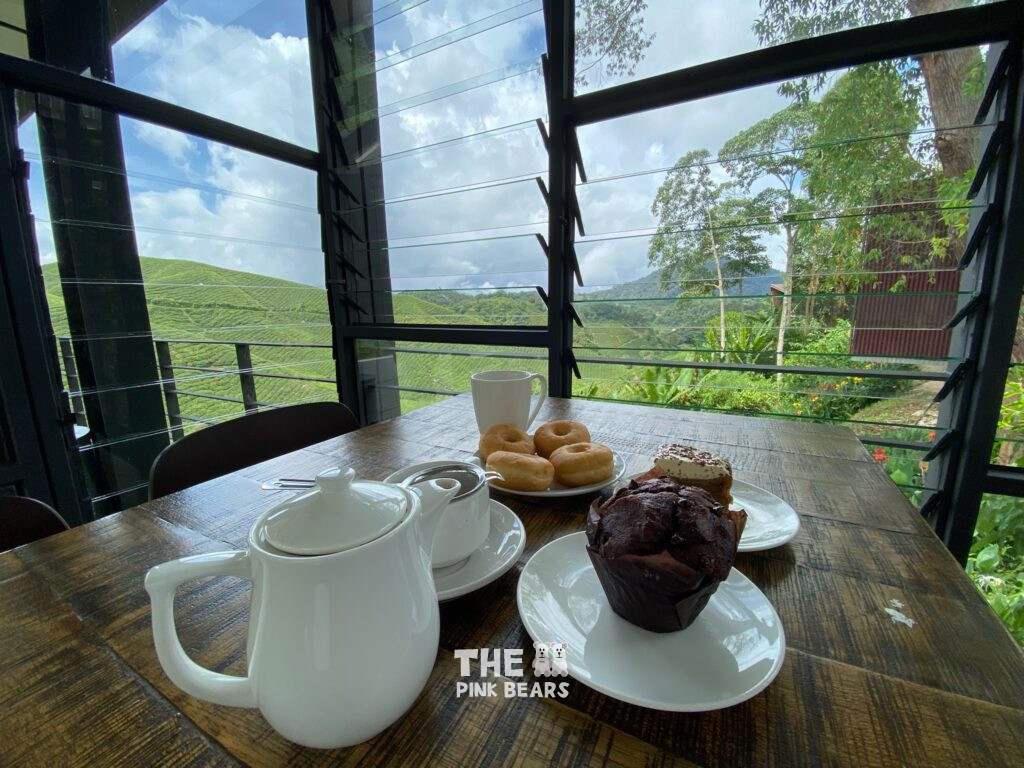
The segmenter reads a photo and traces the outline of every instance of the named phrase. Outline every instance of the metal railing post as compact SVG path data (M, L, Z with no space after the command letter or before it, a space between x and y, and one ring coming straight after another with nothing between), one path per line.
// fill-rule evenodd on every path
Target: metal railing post
M155 340L155 344L162 389L166 405L167 418L171 429L172 440L177 441L184 436L183 425L174 377L174 371L168 342L164 340Z
M243 403L246 413L254 413L258 411L258 403L256 393L255 379L253 373L250 347L246 342L235 343L235 349Z

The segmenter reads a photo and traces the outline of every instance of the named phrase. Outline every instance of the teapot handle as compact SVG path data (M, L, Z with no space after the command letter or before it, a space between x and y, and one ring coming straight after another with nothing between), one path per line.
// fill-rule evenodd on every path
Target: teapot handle
M184 558L158 565L150 569L145 578L145 587L151 599L153 632L158 659L165 672L172 682L188 694L222 705L238 707L256 707L255 695L249 678L218 673L196 664L186 653L177 634L174 618L174 597L177 586L189 580L220 575L228 575L251 580L252 576L248 553L240 551L203 554Z

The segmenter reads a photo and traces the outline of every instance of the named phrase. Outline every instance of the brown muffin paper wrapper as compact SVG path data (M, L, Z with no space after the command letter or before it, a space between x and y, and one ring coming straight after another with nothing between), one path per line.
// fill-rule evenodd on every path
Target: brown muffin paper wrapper
M647 562L648 556L623 556L613 559L603 558L588 545L587 550L610 605L618 616L646 630L663 633L686 629L698 616L719 586L720 582L694 572L695 582L688 583L662 568Z
M639 555L623 555L616 558L605 558L592 546L596 532L597 509L601 504L599 498L592 503L586 528L588 541L587 552L611 607L621 618L649 631L663 633L683 630L692 624L706 606L721 582L676 560L667 552ZM746 520L746 512L742 510L730 510L725 512L737 528L737 542Z

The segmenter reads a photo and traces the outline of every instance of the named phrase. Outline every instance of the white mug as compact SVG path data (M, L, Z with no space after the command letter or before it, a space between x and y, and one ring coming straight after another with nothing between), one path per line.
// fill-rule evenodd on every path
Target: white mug
M533 423L547 396L547 379L542 375L524 371L503 370L476 373L471 376L472 395L477 424L481 434L494 426L501 424L509 424L525 430ZM530 410L530 403L532 395L532 384L535 379L540 382L540 392L534 407Z

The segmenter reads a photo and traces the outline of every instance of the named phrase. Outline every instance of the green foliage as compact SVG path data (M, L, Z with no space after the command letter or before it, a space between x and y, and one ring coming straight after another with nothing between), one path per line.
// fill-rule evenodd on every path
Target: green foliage
M904 380L893 380L868 376L823 377L814 375L784 374L783 386L794 395L790 404L796 414L824 420L837 419L849 419L859 411L879 398L893 395L908 388L911 383ZM823 330L815 329L806 340L792 349L800 355L787 357L786 364L825 367L834 366L837 356L849 355L852 329L848 320L840 319L834 327ZM845 366L866 370L874 368L900 366L882 366L876 363L846 361Z
M711 409L731 412L757 414L768 413L780 413L782 399L775 379L756 373L726 370L711 370L701 377L699 387L685 399L684 404L693 409Z
M975 532L973 545L967 564L967 571L990 604L1022 646L1024 646L1024 498L986 495L983 499Z
M762 16L753 24L753 29L761 45L772 45L824 35L843 30L895 20L903 17L907 11L906 0L864 0L857 2L846 0L761 0ZM780 93L805 102L813 92L822 89L827 82L828 72L784 82L779 89Z
M769 364L773 361L775 337L774 329L775 321L774 316L761 312L747 314L729 310L726 314L726 329L724 361L734 363ZM708 348L715 348L718 342L717 330L710 320L704 334Z
M628 381L622 389L618 391L621 399L666 405L682 403L689 388L697 381L699 373L695 370L667 367L656 365L640 369L639 378Z
M1024 647L1024 499L986 494L982 500L967 569L993 609L1001 618L1020 643ZM998 435L1014 436L1019 440L1024 433L1024 383L1019 374L1021 370L1019 365L1012 368L1006 384L998 425ZM1001 440L997 438L993 448L992 460L1005 465L1024 467L1024 446L1015 440Z
M993 461L1004 465L1024 467L1024 379L1014 376L1014 371L1022 371L1018 365L1009 373L1005 386L1003 401L997 426L997 438L993 450ZM998 439L1004 435L1008 439Z
M954 238L964 238L969 226L970 210L966 196L975 173L972 168L960 178L943 177L938 184L942 220L949 230L950 235L933 237L931 241L932 254L937 259L945 259L949 252L949 247Z
M805 172L804 155L799 149L806 145L816 126L817 112L814 105L803 103L794 103L738 133L723 145L720 155L729 174L748 190L763 177L770 177L777 181L780 188L789 196L797 194L801 174ZM789 209L784 202L782 209Z
M891 63L856 66L839 77L819 102L807 106L814 111L814 129L808 142L815 149L807 154L805 165L809 174L806 184L810 195L821 205L840 210L856 206L866 206L905 198L910 184L926 171L915 155L908 135L918 128L919 112L916 99L907 99L900 76ZM885 137L864 141L855 140L866 136Z
M644 35L643 14L648 4L642 0L580 0L576 7L575 44L578 65L576 73L576 86L586 86L592 76L599 85L605 76L633 75L637 64L644 58L645 52L653 42L654 34Z
M688 293L705 293L715 289L724 294L726 288L719 279L719 269L724 275L755 274L770 267L760 235L775 229L767 222L771 213L763 197L738 197L733 195L736 184L718 182L712 178L709 162L711 157L707 150L697 150L684 155L669 173L655 196L651 209L660 224L648 250L650 264L660 267L663 280L670 282L682 278L681 291Z

